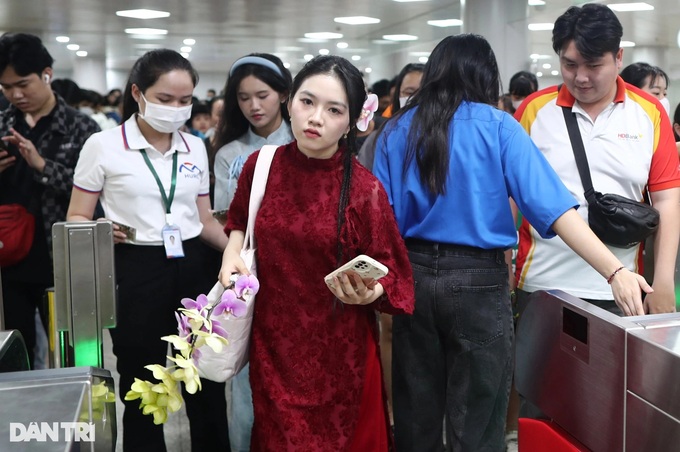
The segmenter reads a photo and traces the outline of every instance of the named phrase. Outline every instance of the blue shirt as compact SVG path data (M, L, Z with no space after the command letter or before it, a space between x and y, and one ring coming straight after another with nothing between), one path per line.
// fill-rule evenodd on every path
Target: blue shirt
M391 121L377 140L373 172L383 184L393 207L402 236L435 242L471 246L485 249L510 248L516 244L517 236L508 198L512 196L525 217L544 238L555 236L551 228L554 221L577 203L519 123L506 113L486 104L463 102L454 114L449 130L449 170L444 195L434 195L421 183L415 158L411 161L405 176L403 170L411 122L418 107L412 109L399 118Z

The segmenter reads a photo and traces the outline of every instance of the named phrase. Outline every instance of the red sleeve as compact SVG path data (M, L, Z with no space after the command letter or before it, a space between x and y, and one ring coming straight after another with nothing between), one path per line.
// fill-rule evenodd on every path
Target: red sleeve
M406 247L398 229L397 223L386 193L380 182L369 172L357 163L354 168L354 179L360 179L366 195L358 197L363 199L358 203L350 203L350 208L348 214L348 224L355 226L360 238L358 251L371 257L387 266L389 270L388 274L379 280L386 293L371 306L382 312L390 314L411 314L414 309L415 298L413 274Z
M229 207L226 224L224 230L228 236L232 230L245 231L247 226L250 194L254 175L255 167L259 151L257 151L250 155L244 164L243 168L238 180L234 197Z
M680 187L680 163L670 120L659 102L655 101L656 108L655 112L655 131L658 131L659 139L652 158L651 166L648 183L648 188L650 192L659 191L677 187Z

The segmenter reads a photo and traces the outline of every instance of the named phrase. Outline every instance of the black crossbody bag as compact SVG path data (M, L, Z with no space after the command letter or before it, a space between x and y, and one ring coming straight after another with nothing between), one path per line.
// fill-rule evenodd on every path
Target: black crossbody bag
M588 220L590 228L605 244L622 248L629 248L643 241L657 230L659 223L659 212L649 204L638 202L616 194L604 194L594 191L585 150L576 119L570 108L562 107L563 112L568 132L588 206Z

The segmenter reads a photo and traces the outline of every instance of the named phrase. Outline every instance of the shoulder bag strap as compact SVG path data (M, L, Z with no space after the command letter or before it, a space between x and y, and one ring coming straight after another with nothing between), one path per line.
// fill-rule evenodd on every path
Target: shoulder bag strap
M589 204L594 201L594 191L586 154L576 117L569 107L561 107L563 112L577 167L584 190L585 197Z
M256 217L264 195L270 169L272 161L278 146L274 145L265 145L260 150L256 164L249 201L249 209L248 218L243 249L251 248L255 248L254 227Z

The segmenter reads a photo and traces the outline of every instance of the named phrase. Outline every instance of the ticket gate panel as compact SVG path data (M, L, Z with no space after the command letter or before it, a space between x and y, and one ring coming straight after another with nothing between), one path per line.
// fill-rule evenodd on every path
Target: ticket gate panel
M114 327L116 322L116 303L115 272L112 222L106 221L92 221L88 222L59 222L52 225L55 285L53 295L54 302L50 304L50 315L51 364L63 366L103 366L102 337L102 329Z
M625 331L621 326L619 317L561 291L539 292L533 293L529 306L524 312L518 326L515 383L518 392L575 437L584 445L594 451L622 450L624 438L625 352ZM607 321L595 321L604 317Z
M21 333L17 330L11 330L7 331L0 331L0 372L4 372L25 371L29 370L29 359L25 344Z
M647 452L668 452L675 449L680 444L680 435L679 420L670 416L658 408L629 391L626 400L626 434L625 451L632 452L642 451Z
M674 446L680 443L680 387L676 379L680 372L680 313L660 314L630 317L619 317L560 291L535 292L518 326L515 383L519 392L577 440L594 452L627 451L659 452L678 449Z
M644 399L676 419L680 419L680 386L677 381L680 374L680 326L670 326L661 328L654 328L631 332L628 343L628 390Z
M631 331L628 336L628 352L627 375L628 396L627 397L626 450L631 451L643 450L651 452L668 450L668 444L680 444L680 386L677 379L680 374L680 317L676 314L668 314L655 317L659 320L644 324L644 329Z
M117 432L113 378L108 370L89 367L80 367L4 373L0 374L0 448L4 452L32 450L39 452L46 451L63 452L67 451L114 452ZM88 428L79 436L74 425Z
M75 357L75 366L84 365L88 363L103 363L97 339L101 334L96 308L93 302L96 298L97 291L95 270L92 264L95 260L95 249L93 245L93 232L89 230L74 230L69 231L70 257L70 286L72 303L69 330L73 332L72 339L79 349Z

